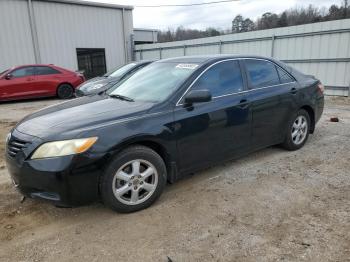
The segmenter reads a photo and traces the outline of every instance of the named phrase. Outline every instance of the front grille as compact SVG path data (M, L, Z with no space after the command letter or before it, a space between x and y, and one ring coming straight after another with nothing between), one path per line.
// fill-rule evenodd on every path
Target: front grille
M18 154L17 153L21 151L28 146L29 143L30 145L30 142L24 141L16 138L12 136L9 140L7 146L7 152L10 157L14 157Z

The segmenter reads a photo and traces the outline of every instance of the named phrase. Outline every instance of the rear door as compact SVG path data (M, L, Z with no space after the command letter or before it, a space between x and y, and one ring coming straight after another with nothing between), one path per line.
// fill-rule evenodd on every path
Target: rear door
M60 83L60 79L63 74L59 71L55 69L48 66L36 66L35 69L36 76L35 85L36 92L44 96L45 95L55 95L57 91L57 88Z
M33 91L35 78L34 67L22 67L9 72L13 76L9 79L3 79L3 84L0 89L0 98L7 99L23 98L33 96Z
M199 90L206 89L210 91L212 95L212 100L204 103L195 103L192 107L187 107L180 102L176 107L174 111L177 143L179 160L179 167L181 172L189 172L198 168L209 165L216 162L231 158L248 150L250 137L250 123L251 117L249 105L246 102L246 96L244 81L241 72L240 64L238 60L225 60L213 65L198 78L193 84L190 90Z
M252 148L255 149L271 145L282 142L284 138L287 123L291 115L295 111L296 103L297 84L292 76L290 75L283 69L274 63L270 61L262 59L243 59L249 87L250 90L248 99L251 103L252 113Z

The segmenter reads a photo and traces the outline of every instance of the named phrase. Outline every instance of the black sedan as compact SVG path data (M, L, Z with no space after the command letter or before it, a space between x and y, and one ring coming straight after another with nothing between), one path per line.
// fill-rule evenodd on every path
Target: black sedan
M171 183L188 174L223 161L229 160L271 145L280 144L288 150L296 150L302 147L313 132L322 113L324 104L323 85L313 77L305 75L279 61L270 58L247 56L199 56L167 59L155 62L137 72L117 87L100 95L83 97L47 108L30 115L17 124L8 136L6 154L7 165L15 185L25 196L49 200L60 206L74 206L100 199L112 209L121 212L133 212L150 206L161 194L167 181Z
M79 97L87 95L94 95L107 90L112 87L119 82L126 79L136 72L154 61L150 61L145 60L141 61L129 63L118 68L114 69L102 76L93 78L85 82L78 86L75 92L76 97Z

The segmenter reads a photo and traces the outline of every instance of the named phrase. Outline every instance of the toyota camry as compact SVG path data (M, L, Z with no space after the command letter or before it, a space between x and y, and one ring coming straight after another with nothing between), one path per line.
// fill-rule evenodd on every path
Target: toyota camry
M22 194L28 197L48 200L59 206L75 206L99 200L117 212L132 212L149 207L161 194L167 182L172 183L188 174L269 146L279 144L287 150L296 150L303 147L323 112L324 100L324 87L315 77L304 74L281 62L270 58L251 56L228 56L197 56L166 59L157 61L138 71L122 83L99 95L82 97L43 109L26 117L17 124L7 138L6 162L14 184Z

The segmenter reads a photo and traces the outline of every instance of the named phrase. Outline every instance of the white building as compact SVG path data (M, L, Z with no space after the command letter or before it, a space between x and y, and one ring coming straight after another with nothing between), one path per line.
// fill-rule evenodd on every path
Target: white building
M99 75L115 67L132 60L132 37L133 33L132 6L113 5L73 0L0 0L0 22L1 26L0 43L0 72L8 68L16 65L41 63L48 64L54 64L72 70L84 70L87 77Z

